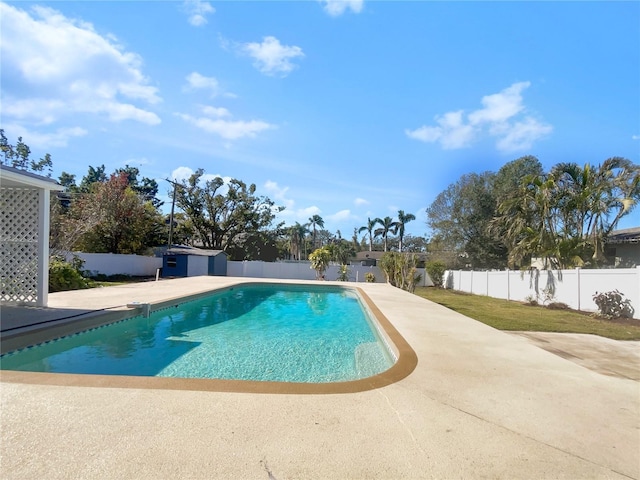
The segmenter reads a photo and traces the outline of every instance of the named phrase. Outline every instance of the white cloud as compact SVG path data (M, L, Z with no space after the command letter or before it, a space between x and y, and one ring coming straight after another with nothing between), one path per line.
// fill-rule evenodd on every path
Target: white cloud
M518 82L498 93L485 96L480 100L484 108L473 111L466 115L463 110L449 112L435 117L436 125L432 126L425 125L413 130L405 129L405 134L410 138L429 143L439 142L443 149L456 149L468 147L478 138L484 135L496 137L496 149L506 152L511 152L530 148L534 142L551 133L552 126L544 123L527 114L527 110L523 103L522 92L530 86L530 82Z
M547 135L552 131L552 127L549 125L542 124L531 118L527 117L523 121L514 123L506 132L504 136L497 141L497 148L502 151L510 152L529 149L535 141Z
M368 205L371 203L365 199L361 198L357 198L353 201L356 206L361 206Z
M640 140L640 135L632 135L632 140Z
M295 204L293 200L286 197L289 187L280 187L275 181L267 180L264 185L267 194L273 201L282 206L285 206L288 211L293 208Z
M259 133L265 130L276 128L276 126L260 120L252 120L248 121L236 120L225 120L220 117L230 117L231 113L225 108L208 106L204 106L200 109L205 116L196 117L188 114L180 113L174 113L181 119L209 133L214 133L227 140L234 140L245 137L253 138Z
M350 10L354 13L359 13L362 11L364 0L320 0L324 5L324 9L329 15L334 16L339 16L343 14L346 10Z
M304 57L304 53L300 47L282 45L278 39L272 36L263 37L262 43L247 43L240 46L241 51L251 56L254 60L254 66L261 72L267 75L276 76L286 76L297 66L290 61L298 57Z
M231 115L228 109L222 107L204 106L202 108L202 112L206 115L213 117L224 117L231 116Z
M145 165L150 165L154 163L146 157L141 157L139 158L132 158L121 163L124 165L129 165L133 166L138 165L142 166Z
M10 138L23 137L31 147L39 149L46 149L54 147L66 147L70 138L85 136L88 132L84 129L80 127L61 128L45 133L32 130L28 130L22 126L17 124L6 124L4 127Z
M520 82L512 85L499 93L485 96L482 98L481 102L484 108L473 112L468 115L469 122L474 125L485 122L492 123L501 123L506 121L519 113L524 109L521 92L530 86L530 82Z
M197 72L192 72L186 77L187 83L183 90L191 90L202 89L209 90L212 97L219 95L220 89L218 80L214 77L208 77L204 76Z
M183 6L188 16L188 20L190 24L196 27L205 25L207 21L206 15L215 13L215 9L209 2L200 0L185 0Z
M160 118L154 113L133 103L138 101L153 105L161 101L156 87L152 86L142 72L142 60L139 55L126 51L113 37L100 35L91 24L69 18L50 8L35 6L29 12L0 2L0 14L2 21L0 48L1 66L3 74L3 116L35 124L50 124L64 117L72 118L79 113L105 114L112 121L132 120L153 125L160 123Z
M188 180L195 172L191 168L184 166L180 166L171 172L170 177L172 179L179 182L184 180ZM232 178L228 176L223 176L219 174L212 174L204 173L200 178L199 184L202 185L206 182L212 180L216 178L222 178L226 185ZM223 191L224 187L220 188L219 193L224 193Z
M454 149L461 148L468 145L473 139L476 133L474 127L464 123L463 115L463 111L456 111L447 113L441 116L437 116L436 119L438 126L434 127L423 126L413 131L407 130L406 133L409 137L426 142L431 142L440 141L444 149Z
M191 168L187 167L181 166L171 172L170 178L174 180L174 181L178 181L187 180L194 172Z
M330 221L339 222L344 221L351 220L356 218L351 212L349 209L345 209L337 212L331 215L326 216Z
M207 132L216 134L225 139L234 140L245 137L255 137L259 132L276 127L260 120L242 121L238 121L215 119L204 117L194 117L190 115L177 113L177 116L187 122Z

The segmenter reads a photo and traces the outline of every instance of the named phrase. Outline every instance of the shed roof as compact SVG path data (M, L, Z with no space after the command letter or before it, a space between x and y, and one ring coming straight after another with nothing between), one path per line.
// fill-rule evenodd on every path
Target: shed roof
M0 186L10 188L39 188L47 190L63 190L63 187L54 179L4 165L0 165Z
M172 247L166 250L165 255L181 255L179 254L206 256L216 256L220 254L227 254L222 250L212 250L202 249L195 247L184 245L172 245Z

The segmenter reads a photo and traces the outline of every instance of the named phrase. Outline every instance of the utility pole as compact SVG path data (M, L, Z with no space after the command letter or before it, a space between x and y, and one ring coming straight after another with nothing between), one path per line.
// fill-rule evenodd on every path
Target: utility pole
M178 183L168 179L164 179L173 185L173 189L172 202L170 217L170 224L168 244L168 248L171 248L172 244L173 237L174 217L174 211L176 198L177 188Z

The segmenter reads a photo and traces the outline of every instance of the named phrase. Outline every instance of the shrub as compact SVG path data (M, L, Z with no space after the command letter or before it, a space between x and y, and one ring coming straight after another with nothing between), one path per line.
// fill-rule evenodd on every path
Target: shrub
M350 273L347 265L344 264L339 266L339 274L337 280L340 281L348 281L349 277L349 273Z
M551 302L545 307L552 310L568 310L571 308L566 303L558 302Z
M80 269L83 262L75 257L71 264L59 257L53 257L50 262L49 267L49 291L53 292L82 289L89 287L87 279L83 277Z
M425 268L429 276L436 287L443 287L443 280L446 267L444 263L437 261L431 261L426 263Z
M310 268L316 270L316 278L320 280L320 279L324 279L324 274L330 262L331 258L331 251L326 246L321 248L317 249L309 255L309 259L311 263Z
M525 297L525 304L531 306L536 306L539 304L536 296L532 295L527 295L529 296Z
M593 296L593 299L597 306L599 311L599 315L605 318L632 318L633 316L634 310L629 299L624 299L624 295L617 290L600 293L596 292Z
M372 272L366 272L365 275L365 281L368 283L374 283L376 282L376 278L374 273Z
M407 291L413 292L417 284L421 280L422 276L416 273L417 257L415 254L405 254L397 252L387 252L380 258L380 268L385 274L388 283Z

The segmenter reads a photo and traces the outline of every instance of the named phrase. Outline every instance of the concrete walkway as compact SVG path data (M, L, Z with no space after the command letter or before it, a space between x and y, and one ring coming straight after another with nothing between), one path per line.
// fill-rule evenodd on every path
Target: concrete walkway
M2 478L184 479L305 479L530 478L535 479L640 478L640 383L631 379L604 375L542 349L520 336L503 333L414 295L383 284L359 284L414 349L418 357L418 366L407 378L383 388L358 393L326 395L257 394L99 387L70 387L40 384L1 382L1 419L0 474ZM138 301L156 301L248 279L202 277L50 295L50 306L63 309L102 308Z

